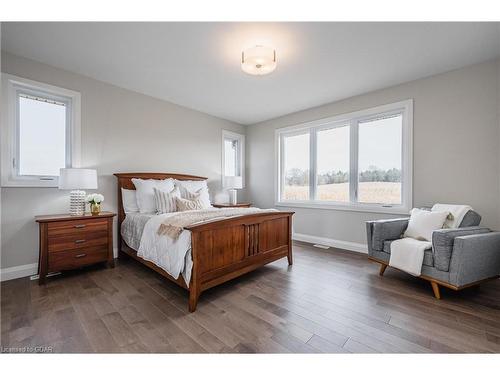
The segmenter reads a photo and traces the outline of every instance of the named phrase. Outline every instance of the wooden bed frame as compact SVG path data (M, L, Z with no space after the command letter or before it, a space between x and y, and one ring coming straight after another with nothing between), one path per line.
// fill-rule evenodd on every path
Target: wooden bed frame
M189 311L194 313L201 292L251 271L264 265L284 257L288 257L288 264L292 266L292 218L293 212L268 212L228 218L189 226L184 229L191 230L192 236L191 245L192 249L193 267L189 286L185 283L182 277L175 279L153 263L138 257L136 251L128 246L121 237L121 225L125 217L122 201L121 188L135 190L131 178L152 179L160 179L173 178L179 180L206 180L206 177L166 173L115 173L118 180L118 236L119 256L125 253L185 289L189 291Z

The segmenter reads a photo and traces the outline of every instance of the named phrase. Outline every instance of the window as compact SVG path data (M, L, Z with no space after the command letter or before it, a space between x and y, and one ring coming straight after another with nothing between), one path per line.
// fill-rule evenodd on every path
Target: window
M7 126L2 126L2 186L57 186L60 168L79 166L79 155L80 121L79 117L80 103L80 95L72 91L16 77L6 74L2 74L3 101L4 107L8 109L1 122Z
M375 203L400 205L402 202L401 191L402 183L401 179L402 161L402 114L397 114L391 116L367 120L359 123L358 189L358 201L364 203Z
M276 130L277 162L276 205L310 207L367 211L407 213L412 203L412 188L411 184L412 170L412 100L400 102L286 128Z
M284 175L283 198L286 200L307 200L310 196L310 183L309 185L310 169L309 161L310 155L310 136L308 132L304 134L300 134L285 136L283 138L284 157L283 162L283 177Z
M350 137L350 127L344 123L337 127L318 130L317 135L317 199L321 201L349 202L349 175L350 167L349 163Z
M244 149L245 139L244 135L224 130L223 129L222 136L222 176L240 176L244 178Z

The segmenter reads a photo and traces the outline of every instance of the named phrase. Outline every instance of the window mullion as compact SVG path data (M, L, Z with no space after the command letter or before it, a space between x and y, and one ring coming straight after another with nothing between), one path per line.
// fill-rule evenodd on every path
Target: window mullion
M310 166L309 185L310 193L309 200L316 200L317 191L317 152L316 148L317 130L314 128L310 128Z
M356 204L358 201L358 144L359 146L358 137L358 123L357 119L350 120L350 167L349 180L350 202L352 204Z
M281 134L280 137L280 174L279 189L280 187L279 194L279 200L283 200L282 199L284 193L285 183L285 173L286 167L285 158L285 154L287 150L285 148L285 139L286 135Z

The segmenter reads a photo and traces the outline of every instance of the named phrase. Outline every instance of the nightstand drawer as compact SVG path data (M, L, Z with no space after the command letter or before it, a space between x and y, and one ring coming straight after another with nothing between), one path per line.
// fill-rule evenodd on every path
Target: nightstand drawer
M100 219L96 218L97 219L73 220L61 222L53 222L48 224L48 233L49 237L54 236L64 235L78 233L84 233L98 231L107 231L107 220Z
M59 252L50 253L48 258L48 271L50 272L71 269L95 263L107 261L108 257L108 250L107 245L99 245L101 246L88 247Z
M92 232L86 232L70 234L66 235L52 236L49 235L48 240L48 249L49 253L69 250L95 246L102 245L107 245L108 241L108 231L94 231Z

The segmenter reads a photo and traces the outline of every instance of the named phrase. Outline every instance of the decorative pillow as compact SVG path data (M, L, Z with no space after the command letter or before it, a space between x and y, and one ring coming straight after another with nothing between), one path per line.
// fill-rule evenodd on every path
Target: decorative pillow
M137 204L136 193L136 191L134 190L127 189L121 188L122 198L122 202L123 208L125 213L130 213L139 212L139 208Z
M212 206L211 204L207 182L204 180L200 181L190 180L183 181L179 180L175 180L175 184L179 187L182 198L187 199L195 199L197 194L199 194L199 198L203 204L203 208L209 208Z
M179 211L199 210L204 208L203 202L199 199L192 199L194 200L175 197L177 209Z
M173 212L177 211L175 197L181 198L180 197L179 187L175 187L171 192L167 192L154 188L154 194L156 209L156 214L160 214Z
M143 179L137 179L133 178L132 182L136 188L137 204L141 213L156 213L156 207L154 195L154 188L164 191L169 192L173 190L175 186L173 179L156 180L152 179L145 180Z
M435 230L442 229L449 212L439 211L429 211L415 208L410 211L411 214L407 228L404 234L404 237L410 237L419 240L432 241L432 232Z

